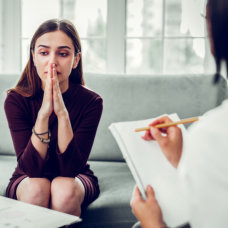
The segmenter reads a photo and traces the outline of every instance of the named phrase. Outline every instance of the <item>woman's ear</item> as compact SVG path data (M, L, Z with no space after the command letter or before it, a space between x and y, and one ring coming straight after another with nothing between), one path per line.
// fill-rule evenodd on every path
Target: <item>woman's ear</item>
M77 54L74 58L73 67L71 68L75 69L78 65L79 62L81 58L81 53L80 52L78 53Z

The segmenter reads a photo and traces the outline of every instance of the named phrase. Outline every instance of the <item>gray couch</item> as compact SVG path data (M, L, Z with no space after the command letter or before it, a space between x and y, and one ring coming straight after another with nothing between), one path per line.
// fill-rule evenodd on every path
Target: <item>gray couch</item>
M227 86L225 80L221 80L217 86L212 85L212 75L190 75L186 76L160 75L156 76L130 75L113 75L85 74L85 80L87 86L102 96L104 101L104 110L90 157L91 168L99 178L101 193L99 198L93 203L89 207L82 215L83 219L83 227L126 227L130 227L137 220L132 213L129 204L133 187L135 183L129 170L114 139L108 129L108 126L113 122L131 120L136 120L155 117L164 113L170 113L177 112L180 118L184 118L201 115L206 111L219 105L227 96ZM0 195L5 195L5 191L10 177L16 165L16 160L12 143L5 118L3 107L3 103L5 96L5 90L14 84L18 75L0 75L0 90L1 94L0 101L1 108L0 115Z

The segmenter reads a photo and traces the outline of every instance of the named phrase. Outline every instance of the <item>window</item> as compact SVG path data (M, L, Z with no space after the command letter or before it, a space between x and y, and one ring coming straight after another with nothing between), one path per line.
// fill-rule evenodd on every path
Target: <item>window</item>
M202 4L201 8L199 3L203 4L204 2L202 1L195 1L196 5L190 3L194 1L167 0L127 0L127 21L126 44L126 73L138 73L142 72L147 73L162 73L167 74L172 73L177 74L181 74L186 72L191 73L204 73L205 49L206 38L204 28L204 18L200 16L200 9L204 9ZM191 33L191 23L195 29L194 33ZM188 7L192 6L192 12Z
M20 39L21 23L20 4L20 0L0 0L0 63L0 72L16 72L20 71L21 64L20 59L21 61L21 44Z
M106 26L107 4L107 0L76 0L63 0L59 1L55 0L22 0L22 66L25 66L28 56L29 50L29 46L31 38L35 31L42 22L48 19L57 18L63 18L68 19L74 23L81 39L82 47L82 54L83 58L84 70L88 71L97 72L104 72L106 69ZM42 12L41 14L35 12Z
M44 21L51 18L65 18L70 20L75 24L82 42L82 51L84 70L86 72L104 73L143 74L162 74L207 73L214 72L212 61L208 46L208 42L205 32L204 25L205 27L204 18L200 16L204 6L204 0L102 0L0 0L0 71L22 71L28 59L29 45L32 36L39 25ZM14 67L12 67L12 56L14 56ZM4 55L8 50L11 54ZM16 27L15 31L8 29Z
M76 0L78 1L70 0L67 1L63 0L62 3L64 11L62 17L71 20L75 25L79 33L80 39L81 37L82 48L83 62L85 71L98 72L106 72L106 55L107 51L106 46L106 36L107 14L107 0Z
M44 21L53 18L58 18L60 13L60 5L55 3L59 1L53 0L21 0L21 15L22 20L21 41L22 51L21 55L22 57L21 68L22 70L25 66L28 60L30 48L30 42L33 35L40 24Z

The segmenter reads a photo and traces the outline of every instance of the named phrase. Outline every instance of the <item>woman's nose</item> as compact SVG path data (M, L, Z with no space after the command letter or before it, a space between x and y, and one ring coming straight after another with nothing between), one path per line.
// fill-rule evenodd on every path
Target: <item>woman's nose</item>
M55 54L51 54L53 55L50 55L49 64L53 66L54 63L56 67L57 65L57 59Z

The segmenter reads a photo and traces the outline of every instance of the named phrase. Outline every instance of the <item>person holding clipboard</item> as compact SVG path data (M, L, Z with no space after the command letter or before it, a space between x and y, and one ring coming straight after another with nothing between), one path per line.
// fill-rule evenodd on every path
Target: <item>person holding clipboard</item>
M213 228L228 227L228 218L227 214L228 208L228 180L227 176L228 170L228 142L227 138L228 134L228 101L226 100L218 107L204 114L202 118L189 129L189 133L185 141L183 142L181 131L177 125L163 128L152 127L159 124L172 122L168 117L162 117L154 121L143 137L144 140L156 140L161 148L168 161L175 167L176 167L181 179L183 190L188 200L189 218L189 225L193 228ZM208 0L207 4L206 17L207 27L211 49L216 65L215 84L219 80L222 61L228 66L228 1L224 0ZM152 186L148 186L146 191L147 199L143 200L137 186L134 191L131 202L133 212L140 222L143 228L162 228L167 226L163 220L162 213L153 190Z

